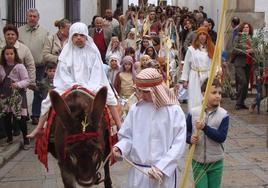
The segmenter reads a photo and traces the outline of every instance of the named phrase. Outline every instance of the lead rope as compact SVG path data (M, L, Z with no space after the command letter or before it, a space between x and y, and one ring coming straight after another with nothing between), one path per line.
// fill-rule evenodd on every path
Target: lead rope
M147 176L149 179L150 177L147 172L140 167L136 165L125 157L123 155L122 157L122 161L123 161L132 167L139 171L143 174ZM108 161L110 157L112 152L109 153L109 154L101 165L98 171L98 172L102 169L103 169L105 165ZM158 186L159 188L162 183L162 181L158 181Z
M145 175L149 178L151 177L149 175L148 172L145 171L140 167L136 165L125 157L123 155L122 157L123 161L127 163L127 164L131 166ZM160 188L161 183L162 185L162 181L161 177L159 177L158 184L157 188Z
M107 157L106 157L104 161L100 166L97 171L97 172L95 173L100 175L101 174L101 170L104 169L105 164L107 163L111 155L111 151ZM105 181L105 176L102 180L98 180L95 184L100 184L100 183Z
M108 161L111 155L111 151L107 157L106 157L104 161L99 168L97 172L97 173L101 173L100 172L104 167L105 165Z
M124 161L129 165L133 167L137 170L144 174L145 175L149 177L148 173L145 171L140 167L136 165L129 160L125 157L122 156L123 161Z

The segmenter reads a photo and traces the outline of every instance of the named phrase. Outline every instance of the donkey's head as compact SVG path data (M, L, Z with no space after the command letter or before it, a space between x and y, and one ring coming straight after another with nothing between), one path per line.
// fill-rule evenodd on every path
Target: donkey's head
M72 174L75 178L78 184L85 186L91 185L99 181L100 177L98 172L103 156L103 148L104 146L103 139L104 141L102 127L100 126L103 112L106 103L107 91L106 87L102 87L96 95L95 98L82 91L74 90L63 99L59 95L57 92L51 90L50 95L52 105L56 113L55 126L55 148L61 170L67 170L68 174Z

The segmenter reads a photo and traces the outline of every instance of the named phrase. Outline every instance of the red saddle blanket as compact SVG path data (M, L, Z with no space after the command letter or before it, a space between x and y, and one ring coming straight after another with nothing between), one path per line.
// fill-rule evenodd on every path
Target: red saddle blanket
M46 126L43 130L43 134L41 134L37 135L36 140L35 150L35 154L37 154L39 161L44 165L48 172L48 142L51 131L51 125L55 116L56 115L54 110L51 108L49 112L49 115ZM107 106L106 106L104 110L104 114L105 120L106 121L109 134L109 146L111 150L113 146L118 140L117 134L112 135L111 132L111 125L113 125L115 124L110 112ZM78 86L73 86L73 87L64 92L62 96L63 98L68 95L71 91L76 90L81 90L86 92L90 95L95 96L95 94L85 88Z

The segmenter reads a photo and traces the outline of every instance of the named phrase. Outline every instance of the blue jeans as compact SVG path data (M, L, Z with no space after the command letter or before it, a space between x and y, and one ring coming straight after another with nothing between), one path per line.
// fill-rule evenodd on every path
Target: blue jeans
M41 111L42 95L40 92L41 91L34 91L34 94L32 106L32 118L39 118ZM40 65L42 66L36 66L36 82L38 81L40 82L44 77L45 69L45 65Z

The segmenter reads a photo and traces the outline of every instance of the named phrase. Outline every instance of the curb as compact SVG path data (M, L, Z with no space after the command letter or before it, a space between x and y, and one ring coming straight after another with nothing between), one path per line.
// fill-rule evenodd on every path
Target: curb
M20 131L20 135L16 136L13 137L13 143L9 145L5 145L6 139L7 138L0 139L0 144L4 144L4 146L0 146L0 169L13 157L20 151L22 150L23 144L22 138L22 134ZM34 127L29 123L27 121L28 131L28 132L32 131ZM31 146L31 142L30 140L30 144Z
M16 141L12 143L12 144L8 146L4 146L0 154L0 168L4 166L6 162L7 162L21 150L21 146L22 146L21 142L18 140L16 140Z

